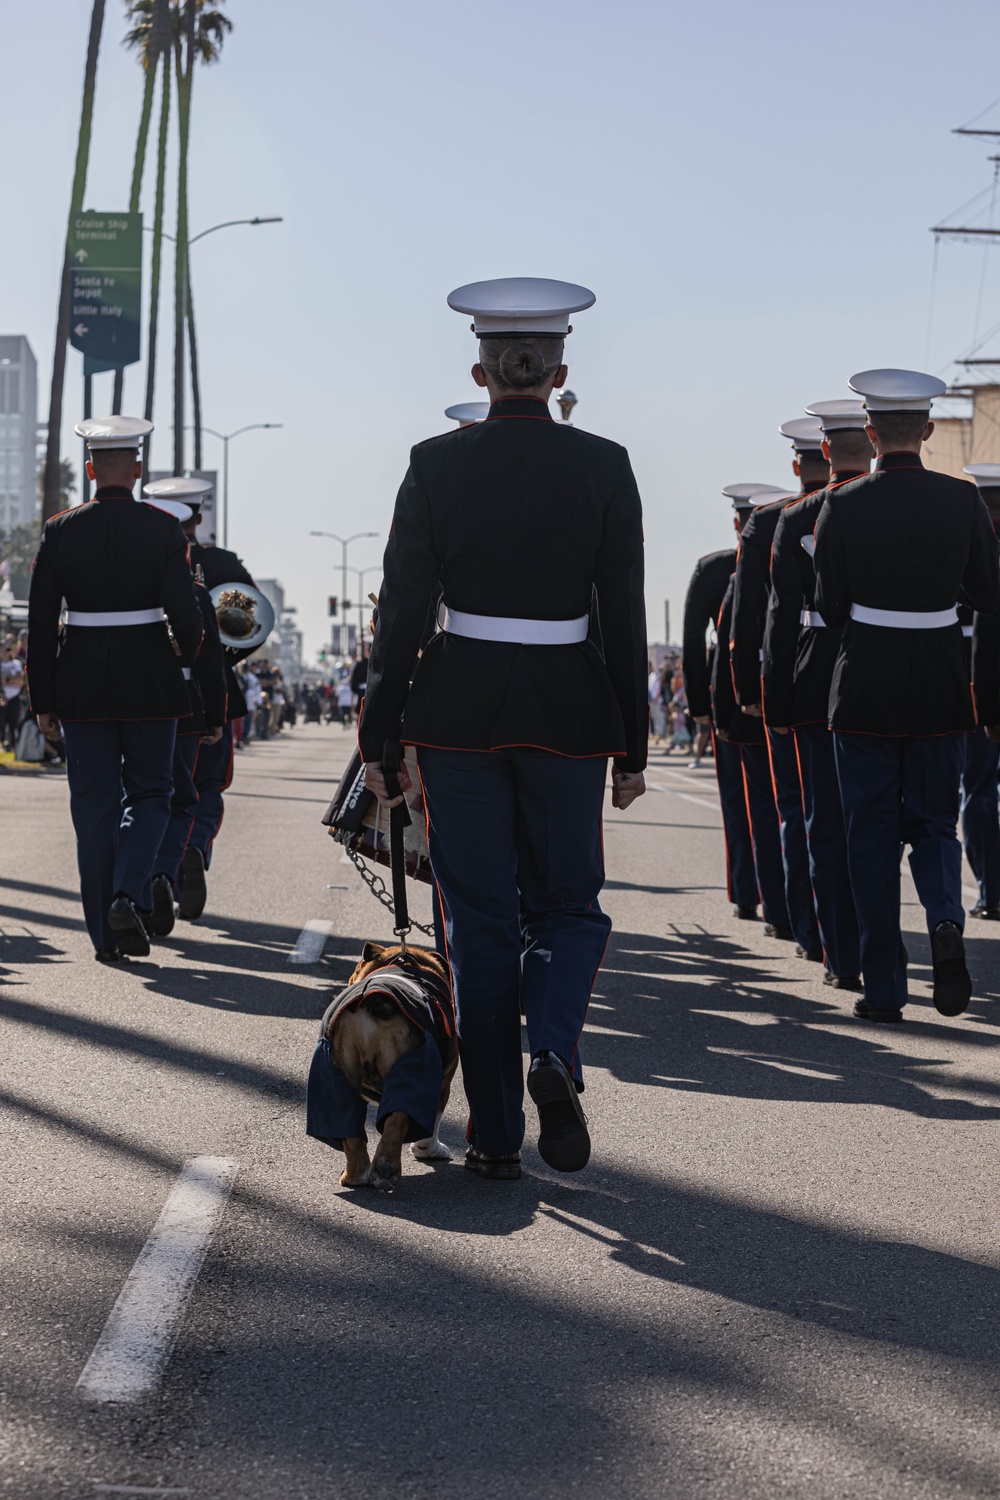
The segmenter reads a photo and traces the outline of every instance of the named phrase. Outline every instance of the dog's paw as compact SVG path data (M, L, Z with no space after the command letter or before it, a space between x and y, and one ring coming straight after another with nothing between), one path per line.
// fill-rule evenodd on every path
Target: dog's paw
M436 1160L447 1161L452 1159L452 1152L444 1143L433 1137L411 1143L410 1149L413 1156L419 1160Z
M376 1160L373 1165L368 1176L368 1181L371 1186L383 1192L392 1192L394 1188L398 1186L401 1180L401 1171L389 1160Z

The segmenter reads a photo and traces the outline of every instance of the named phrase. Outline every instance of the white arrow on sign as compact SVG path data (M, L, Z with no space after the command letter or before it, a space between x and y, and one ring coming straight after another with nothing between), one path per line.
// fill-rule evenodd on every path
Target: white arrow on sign
M76 336L81 337L89 331L89 327L80 323L75 326L73 331Z
M86 261L89 257L88 252L81 248L74 253L74 259L79 263Z

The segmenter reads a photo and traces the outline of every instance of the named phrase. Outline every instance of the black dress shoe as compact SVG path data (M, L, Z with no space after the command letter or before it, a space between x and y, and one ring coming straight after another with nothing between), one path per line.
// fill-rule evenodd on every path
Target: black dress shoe
M752 906L742 906L735 903L732 908L733 915L736 919L752 921L758 920L758 912L756 907Z
M797 956L807 961L814 962L822 962L824 957L823 950L807 950L801 944L797 944L795 951Z
M571 1073L558 1055L548 1050L539 1052L533 1059L528 1072L527 1090L538 1111L540 1128L538 1150L544 1161L555 1170L563 1172L577 1171L585 1167L590 1157L591 1146L586 1117L580 1105L578 1092Z
M947 1017L956 1017L967 1008L972 992L971 980L966 963L963 935L957 925L949 920L938 923L931 935L931 947L933 971L933 1002L938 1012Z
M860 999L854 1003L853 1013L856 1018L885 1023L900 1023L903 1019L902 1010L887 1009L874 1006L864 999Z
M185 920L196 920L203 912L207 898L206 867L202 850L189 846L185 851L181 865L178 904L179 915Z
M970 909L969 915L975 918L994 921L1000 921L1000 906L994 905L986 905L981 902L977 902L975 906Z
M828 971L824 976L823 984L839 990L846 990L862 993L864 988L861 976L855 975L844 975L838 976Z
M489 1156L470 1145L467 1150L464 1164L466 1168L484 1177L496 1180L514 1180L521 1178L521 1158L519 1153L502 1156Z
M95 949L94 956L95 960L101 963L110 964L121 962L124 956L120 950L116 947Z
M121 954L132 957L146 957L150 951L150 945L139 907L128 897L120 893L113 901L108 914L108 924L118 935L117 946Z
M155 937L164 937L172 933L175 923L173 889L171 879L165 875L155 876L152 883L153 899L153 909L146 923L149 934Z
M776 924L766 923L764 929L765 936L773 937L782 940L789 941L793 940L794 936L792 928Z

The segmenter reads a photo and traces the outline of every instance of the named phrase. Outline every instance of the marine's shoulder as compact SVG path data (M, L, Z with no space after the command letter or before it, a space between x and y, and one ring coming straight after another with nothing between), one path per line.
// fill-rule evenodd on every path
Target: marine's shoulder
M527 423L557 450L561 443L569 453L584 452L593 457L602 456L620 461L626 454L626 449L614 440L581 429L573 425L556 421L547 416L529 417L520 415L510 418L495 418L429 437L416 444L411 451L411 459L433 458L438 455L450 456L467 452L473 455L489 434L490 439L497 429L505 430L514 424Z
M736 548L729 548L719 550L702 556L697 561L694 571L695 575L702 575L726 572L731 573L735 566Z

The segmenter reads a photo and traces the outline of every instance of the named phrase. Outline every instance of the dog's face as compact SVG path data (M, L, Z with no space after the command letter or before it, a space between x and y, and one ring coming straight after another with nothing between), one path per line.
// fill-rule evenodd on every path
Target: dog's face
M379 969L395 966L404 955L402 945L385 945L369 941L364 944L361 960L351 975L349 983L353 984ZM430 971L450 985L450 976L447 965L441 955L434 951L415 947L408 944L405 951L405 960L416 966Z

